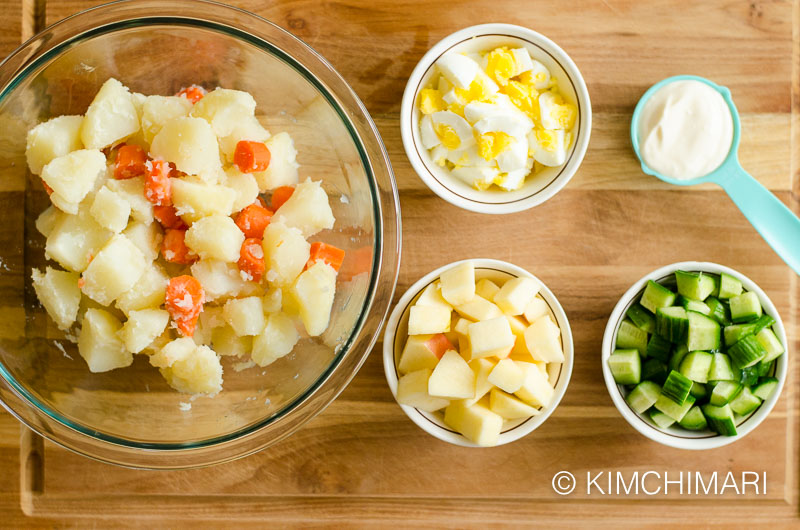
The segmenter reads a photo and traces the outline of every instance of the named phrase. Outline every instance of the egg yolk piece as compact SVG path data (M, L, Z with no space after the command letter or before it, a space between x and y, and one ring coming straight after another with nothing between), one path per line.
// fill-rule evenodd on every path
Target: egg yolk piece
M432 114L446 109L447 107L439 90L433 89L423 89L420 94L420 109L423 114Z
M435 127L435 131L441 142L448 150L456 150L461 144L461 140L453 127L440 123Z
M478 137L477 141L478 147L477 147L479 155L484 159L489 161L495 158L500 154L506 151L511 145L515 141L513 137L503 132L488 132Z
M536 131L536 136L540 146L545 150L550 152L554 152L558 147L558 139L556 135L555 131L542 129Z
M508 82L510 78L514 76L516 66L513 54L505 47L501 47L493 50L487 55L487 65L486 70L487 74L501 86L505 86Z
M466 103L478 101L486 101L491 95L491 91L490 91L485 78L479 76L470 84L469 89L464 89L456 88L455 91L459 98Z

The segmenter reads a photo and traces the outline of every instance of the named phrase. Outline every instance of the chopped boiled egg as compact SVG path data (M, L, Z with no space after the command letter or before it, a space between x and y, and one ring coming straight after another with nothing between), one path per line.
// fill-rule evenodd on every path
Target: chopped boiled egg
M527 49L523 48L517 48L509 50L513 56L515 65L515 76L517 76L533 69L533 62Z
M474 125L475 130L480 134L484 134L488 132L503 132L511 136L518 137L524 136L534 125L531 119L524 114L516 110L506 109L500 108L497 112L477 121Z
M446 109L446 104L442 97L441 91L434 89L423 89L420 93L420 109L424 115L432 114Z
M531 132L528 136L530 147L534 160L545 166L554 167L559 166L565 162L567 144L564 130L560 129L554 130L540 129Z
M574 105L564 102L562 97L549 91L539 95L540 116L541 124L544 129L570 129L574 125L577 113Z
M420 133L423 146L427 149L431 149L442 143L436 132L430 115L425 114L420 121Z
M528 140L525 135L520 137L514 137L514 140L507 149L496 157L497 166L501 172L509 172L525 168L528 157Z
M461 148L465 148L475 143L471 125L462 117L451 111L440 111L431 115L431 117L435 132L444 146L450 150L456 150Z
M505 173L500 174L494 179L494 184L507 191L513 191L519 189L530 171L530 169L526 163L526 167Z
M456 87L464 89L468 88L480 71L478 64L470 58L460 53L448 53L439 58L436 64L443 76L452 84Z
M488 132L477 137L477 148L478 152L483 159L489 161L495 158L500 154L506 151L515 140L513 137L503 132Z
M469 185L479 190L486 190L494 183L499 174L499 169L490 167L468 167L457 167L452 170L452 174Z
M540 62L532 59L532 68L520 75L520 81L538 90L543 90L548 88L551 83L551 78L549 70Z

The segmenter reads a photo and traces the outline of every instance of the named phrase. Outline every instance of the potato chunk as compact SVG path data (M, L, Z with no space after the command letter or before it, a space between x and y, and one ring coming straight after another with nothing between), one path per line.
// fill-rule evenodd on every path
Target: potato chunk
M115 180L113 179L106 181L106 185L110 190L115 192L125 199L130 205L133 219L140 222L148 225L153 222L153 204L145 197L144 190L144 180L141 176L123 180Z
M247 297L230 300L225 304L223 312L225 320L234 330L238 336L251 336L260 334L264 330L265 320L261 297Z
M32 274L33 287L40 302L59 328L63 330L68 329L76 320L81 298L81 293L78 284L79 277L78 273L60 271L47 266L44 275L37 269L33 269Z
M133 361L133 355L126 349L124 344L117 334L122 327L121 322L109 312L101 309L89 308L83 318L78 340L78 351L87 363L92 373L104 372L119 368L130 366Z
M310 245L305 239L299 229L287 227L279 222L272 222L267 227L264 233L262 244L266 258L267 280L279 284L288 284L294 281L304 268L310 256Z
M123 326L119 334L120 338L124 341L126 348L133 353L139 353L147 347L158 337L163 333L169 321L169 314L166 310L158 309L146 309L138 311L131 311L128 315L128 319Z
M216 135L210 125L204 119L192 117L182 117L168 121L154 137L149 151L154 158L161 158L175 164L178 170L191 175L196 175L208 182L216 182L221 170L219 151Z
M262 333L254 338L251 357L259 366L266 366L290 353L299 339L299 335L291 318L283 313L275 313L269 315Z
M106 159L102 152L98 150L81 149L54 159L42 168L41 178L53 191L51 198L52 202L64 212L73 214L77 213L79 204L89 192L93 190L97 179L102 177L106 170Z
M238 171L235 166L231 166L226 172L227 181L226 186L234 191L236 195L232 207L232 211L237 212L256 201L259 191L258 185L253 175Z
M252 349L253 340L253 336L239 336L228 324L211 329L211 340L214 350L221 356L232 356L241 357L250 353Z
M139 117L128 88L114 78L109 78L102 86L89 106L81 127L81 138L83 143L87 148L102 149L137 132L140 128Z
M47 239L45 249L45 256L56 261L66 269L76 272L81 272L86 269L91 259L111 237L112 233L97 224L86 209L82 209L75 215L61 214Z
M192 108L191 102L185 98L174 96L165 96L154 95L145 97L141 109L141 123L143 138L146 142L151 143L156 134L160 131L164 124L173 119L187 116Z
M161 306L165 300L165 292L169 278L160 265L153 263L147 267L133 287L126 291L116 299L116 305L123 313L128 314L132 311Z
M117 233L126 228L131 211L130 203L117 193L112 191L104 186L95 194L90 211L91 215L99 225L113 232Z
M335 220L328 202L328 198L319 181L315 182L308 179L306 181L297 185L291 197L276 211L275 216L276 221L281 222L287 226L298 228L306 238L324 229L332 228Z
M109 305L118 297L133 287L145 271L147 266L145 259L140 250L122 234L117 234L103 247L84 272L82 278L84 282L82 290L85 294L100 304Z
M271 158L269 166L265 171L254 173L260 189L262 192L286 185L295 185L298 181L298 165L296 161L297 152L292 139L287 132L281 132L270 138L265 142L271 154Z
M239 122L235 124L229 135L219 138L220 147L228 162L233 162L236 146L239 141L245 140L261 142L265 142L269 139L270 134L261 124L255 116L247 116Z
M291 293L298 305L300 317L308 334L312 336L317 336L323 333L328 326L336 288L336 271L323 261L318 261L299 276L291 289Z
M201 219L192 224L186 233L185 240L186 245L199 256L204 259L215 259L228 262L238 262L241 248L244 239L244 235L231 218L223 215L216 214Z
M194 105L191 111L191 116L205 119L211 126L215 134L220 137L225 137L229 135L248 118L253 117L256 106L256 102L252 95L247 92L229 89L217 88L206 95Z
M191 266L191 273L202 285L205 295L206 301L211 302L218 299L236 296L246 289L249 282L245 281L239 273L239 269L235 263L228 263L217 260L210 259L208 260L201 260Z
M181 344L181 351L168 367L161 367L160 371L170 386L183 393L196 394L215 394L222 389L222 377L223 369L215 352L206 346L196 346L190 338L178 339L178 341L189 341ZM167 350L176 340L164 346ZM151 357L151 364L155 356Z
M151 223L149 225L136 221L130 223L126 229L122 232L130 241L140 249L147 262L151 262L157 259L163 237L163 233L159 223Z
M52 205L51 205L42 212L37 218L35 224L37 230L46 238L50 236L56 225L64 215L59 209Z
M171 178L171 183L173 203L179 215L188 223L192 223L204 217L216 214L227 216L234 212L234 203L237 198L237 192L231 188L219 185L206 183L202 181L185 178Z
M45 165L54 159L83 148L83 144L80 137L80 129L83 120L82 116L65 116L54 118L40 124L27 132L26 157L30 171L34 174L39 175Z

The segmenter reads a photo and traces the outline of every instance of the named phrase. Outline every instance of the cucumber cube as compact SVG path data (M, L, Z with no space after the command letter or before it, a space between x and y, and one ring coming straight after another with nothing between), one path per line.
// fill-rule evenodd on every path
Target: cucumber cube
M754 365L749 367L743 368L741 370L739 381L742 385L749 386L753 386L757 384L759 378L758 371L758 365Z
M630 320L623 320L617 333L616 342L616 347L622 349L628 349L635 348L643 357L647 355L647 350L648 336L647 332L637 327Z
M768 361L766 362L762 359L755 367L758 375L760 379L770 374L774 365L774 360Z
M768 377L770 378L765 378L756 386L752 389L752 393L758 397L763 400L767 400L776 390L779 384L779 380L773 377Z
M702 411L708 422L711 429L720 434L727 436L734 436L737 435L733 412L728 404L718 407L710 404L702 405Z
M692 351L682 360L680 367L680 373L689 379L695 382L705 384L708 380L708 374L712 363L713 357L710 353L703 351Z
M693 382L677 371L673 370L668 376L662 388L662 394L668 397L678 404L683 405L689 395Z
M642 305L637 303L633 305L627 310L626 315L637 327L649 333L654 333L655 319L654 315L645 309Z
M695 398L688 395L683 404L678 404L669 397L661 393L655 403L654 407L674 420L679 422L694 404L695 402Z
M729 348L728 352L734 365L742 369L753 366L763 359L768 354L766 350L754 335L746 335Z
M684 357L689 353L687 348L685 344L678 344L675 348L668 364L669 369L672 370L678 371L681 363Z
M755 335L756 339L761 345L766 352L766 354L760 362L765 363L774 360L785 352L785 349L778 339L774 332L768 328L764 328Z
M653 405L659 397L661 389L659 385L651 381L642 381L627 395L626 400L633 410L639 414L643 413Z
M703 314L693 311L687 311L688 325L688 334L687 347L690 351L699 350L715 350L720 348L720 326L717 321Z
M706 300L705 303L710 310L709 316L717 321L721 326L726 326L731 324L729 310L726 304L713 296L709 296Z
M695 300L703 301L714 291L715 285L714 278L701 272L697 273L681 271L676 271L675 275L678 289L678 293L687 298Z
M722 406L729 402L739 393L742 388L740 383L732 381L719 381L714 387L711 393L711 396L709 402L715 406Z
M761 403L761 399L752 393L749 387L743 387L740 393L730 401L730 407L733 412L742 416L749 414L758 408Z
M672 306L676 298L676 294L667 288L649 279L640 301L641 305L652 313L656 313L657 309Z
M707 428L707 421L699 406L693 406L684 416L679 422L680 426L688 430L698 431Z
M677 306L660 308L656 312L656 333L671 342L676 343L681 341L685 338L689 325L688 317L684 308Z
M614 378L617 384L628 385L635 385L640 382L641 372L641 359L637 350L633 349L618 349L609 357L608 364Z
M754 292L747 292L730 299L730 307L731 317L734 323L749 322L762 316L762 307L758 298Z
M708 377L708 381L738 381L740 377L740 373L737 373L732 366L729 355L719 352L712 354L712 362L709 370Z
M709 394L705 384L699 383L694 381L690 391L690 396L695 397L693 398L700 399L705 397Z
M669 427L675 423L675 420L663 413L653 408L650 412L650 417L654 424L661 429L665 429Z
M668 368L666 364L660 360L656 359L647 359L642 366L641 377L642 381L652 381L660 385L664 383L670 370Z
M650 339L647 345L647 358L657 359L666 362L669 360L672 347L671 343L666 339L657 334L653 334Z
M720 284L718 297L721 299L729 299L739 295L742 293L743 287L741 281L723 272L720 276Z
M711 309L706 303L679 295L678 300L679 304L687 311L695 311L707 315L711 315Z

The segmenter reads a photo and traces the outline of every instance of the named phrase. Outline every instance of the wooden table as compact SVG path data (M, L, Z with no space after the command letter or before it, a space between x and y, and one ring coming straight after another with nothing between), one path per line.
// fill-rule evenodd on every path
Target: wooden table
M306 523L335 526L372 526L376 524L475 526L485 524L659 524L741 525L746 522L798 525L798 484L798 279L770 250L718 187L675 189L641 173L629 147L628 128L633 106L646 88L663 77L684 73L701 74L731 88L742 117L741 161L748 170L797 212L799 191L800 7L790 0L706 0L698 3L672 0L503 1L435 2L431 1L341 0L336 2L239 0L235 3L290 30L326 56L360 95L380 128L393 163L401 195L404 236L398 295L426 272L455 259L490 256L516 263L540 276L560 298L572 322L576 347L573 380L561 405L543 427L524 440L504 447L477 451L454 447L429 437L410 422L394 402L383 378L380 353L374 351L351 385L331 407L288 440L258 455L211 469L175 472L134 471L99 464L44 442L43 459L31 463L42 475L34 481L20 479L20 462L42 443L6 412L0 412L0 526L106 525L176 526L190 522L229 526ZM582 168L566 189L544 205L518 215L489 217L458 210L434 196L415 175L403 152L397 121L405 81L421 55L442 37L462 27L488 21L505 21L531 27L555 39L574 59L584 74L594 106L592 142ZM792 351L790 379L775 410L755 432L727 448L697 453L667 449L644 438L627 425L614 408L601 378L599 347L607 316L623 291L643 274L664 264L687 259L716 261L740 270L761 285L775 301L787 325ZM739 496L666 496L585 494L586 472L646 472L767 472L767 494ZM91 0L0 0L0 53L4 54L45 25L97 3ZM550 480L560 469L575 473L582 485L568 498L553 493Z

